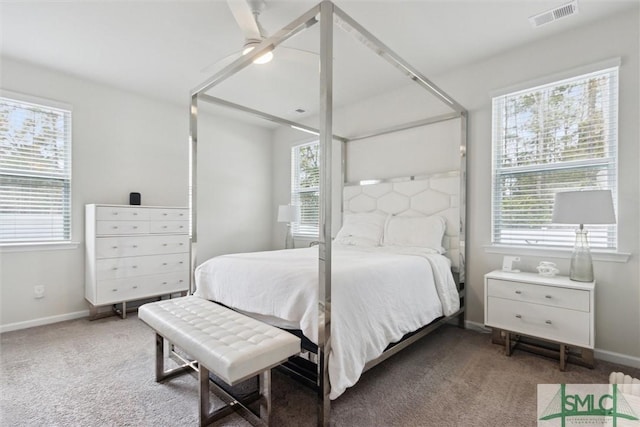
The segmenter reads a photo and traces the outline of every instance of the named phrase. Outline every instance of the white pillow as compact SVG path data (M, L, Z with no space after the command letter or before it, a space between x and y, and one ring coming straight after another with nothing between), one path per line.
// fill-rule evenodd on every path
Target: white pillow
M376 213L358 213L354 214L349 214L345 215L342 227L335 238L336 243L347 245L362 246L380 246L385 224L387 217Z
M390 217L387 222L384 229L383 246L396 246L415 247L430 248L440 253L444 253L445 249L442 246L442 241L446 227L446 222L444 218L438 215L417 217L394 216Z

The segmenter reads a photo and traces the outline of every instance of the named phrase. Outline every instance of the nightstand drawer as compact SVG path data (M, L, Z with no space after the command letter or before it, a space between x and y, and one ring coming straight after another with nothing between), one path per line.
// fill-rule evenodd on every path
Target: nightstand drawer
M589 292L585 290L563 288L557 287L489 278L487 281L487 291L489 297L496 297L516 301L529 302L549 306L589 312L590 308Z
M590 314L586 312L565 309L489 296L487 300L487 325L514 332L541 338L589 348L594 348L590 335Z

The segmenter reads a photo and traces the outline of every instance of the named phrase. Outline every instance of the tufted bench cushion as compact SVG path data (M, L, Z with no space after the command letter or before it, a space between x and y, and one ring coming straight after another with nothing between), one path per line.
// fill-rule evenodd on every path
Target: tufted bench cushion
M215 303L195 296L187 296L146 304L140 307L138 316L159 334L183 350L229 385L233 385L281 363L291 356L300 352L300 339L292 334L261 322Z

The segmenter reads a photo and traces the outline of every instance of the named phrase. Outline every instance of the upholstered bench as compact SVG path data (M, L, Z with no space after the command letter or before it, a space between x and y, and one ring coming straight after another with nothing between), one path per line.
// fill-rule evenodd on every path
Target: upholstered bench
M258 376L259 386L260 414L256 421L269 425L271 412L271 368L280 364L300 351L300 339L292 334L261 322L215 303L195 296L187 296L145 304L139 308L138 317L156 331L156 381L160 382L188 372L192 369L199 371L200 426L208 425L241 407L254 414L246 408L245 403L234 398L214 383L215 391L228 404L211 412L209 397L209 371L231 387L249 378ZM164 365L165 351L164 338L195 360L185 360L185 365L166 371Z

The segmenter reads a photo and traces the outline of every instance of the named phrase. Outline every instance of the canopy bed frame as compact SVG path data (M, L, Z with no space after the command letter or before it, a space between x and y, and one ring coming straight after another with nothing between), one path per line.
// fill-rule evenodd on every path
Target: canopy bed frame
M460 310L452 315L442 317L412 334L402 341L390 348L378 358L367 363L365 370L369 369L430 332L444 323L457 320L459 326L464 327L465 237L466 128L467 114L464 108L330 1L323 1L270 37L265 40L252 51L226 67L194 89L191 94L190 123L190 182L192 190L191 220L192 224L192 272L196 265L198 236L197 231L197 194L198 103L204 102L226 107L256 116L284 126L292 127L318 134L320 148L319 221L318 270L319 274L318 301L317 385L318 389L318 425L328 425L330 418L328 363L331 343L332 220L332 140L340 141L342 145L342 180L344 185L346 174L346 146L349 142L455 119L460 120L460 169L458 173L459 191L459 228L457 232L458 246L456 254L457 262L452 263L457 277L460 300ZM350 137L335 135L333 127L333 100L334 22L353 36L446 106L448 112L421 120L416 120L381 129L375 129ZM205 93L252 64L253 60L268 52L298 33L317 24L320 28L319 121L318 129L212 96Z

